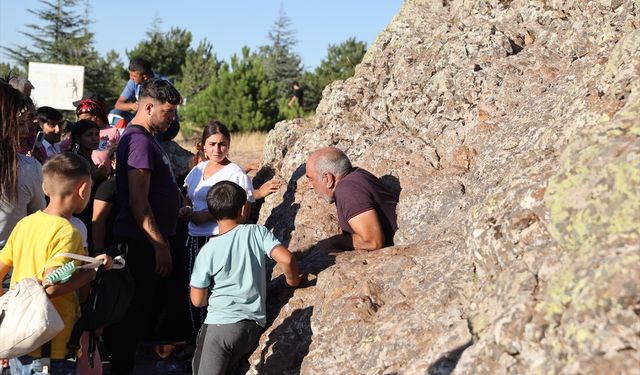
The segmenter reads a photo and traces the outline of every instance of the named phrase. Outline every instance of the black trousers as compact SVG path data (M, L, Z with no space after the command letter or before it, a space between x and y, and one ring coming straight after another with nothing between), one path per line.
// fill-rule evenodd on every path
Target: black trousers
M135 282L135 291L133 299L125 316L122 321L105 328L103 335L106 347L111 356L111 374L130 374L133 370L137 345L139 340L151 331L154 314L151 307L159 285L160 277L154 272L155 266L155 250L149 241L128 239L123 241L126 245L127 252L126 257L127 265Z

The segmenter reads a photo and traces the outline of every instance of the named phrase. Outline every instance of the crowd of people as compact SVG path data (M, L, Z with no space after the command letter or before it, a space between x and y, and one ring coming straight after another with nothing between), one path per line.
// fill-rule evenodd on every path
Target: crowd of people
M36 108L29 95L34 86L23 78L0 83L0 281L11 274L10 285L33 275L41 280L70 260L63 257L53 258L59 253L87 254L100 260L107 271L113 263L113 257L123 255L135 285L134 296L123 319L94 333L101 335L110 364L110 374L130 374L134 370L139 340L162 337L171 344L156 346L159 355L183 340L196 348L186 356L195 374L224 374L243 369L266 324L267 259L275 261L283 272L284 284L295 289L303 278L294 257L266 227L247 223L252 203L277 191L281 185L274 179L255 189L246 170L228 159L232 134L222 122L214 120L204 126L187 176L175 176L169 159L160 142L172 139L180 129L177 111L182 98L171 82L153 71L149 61L137 57L129 66L130 79L110 115L101 96L92 92L75 103L77 122L66 121L60 111L46 106ZM310 154L306 164L308 186L330 203L335 203L342 233L319 242L316 250L347 249L375 250L392 244L397 225L395 211L398 200L373 174L352 166L344 151L329 146ZM102 374L99 350L92 354L98 365L88 365L86 344L76 351L68 349L72 330L79 317L77 312L96 275L96 270L80 270L63 284L42 284L65 323L65 329L44 347L16 358L0 359L0 367L9 367L12 374L41 373L45 365L52 374ZM170 331L173 326L174 334L156 334L158 330Z

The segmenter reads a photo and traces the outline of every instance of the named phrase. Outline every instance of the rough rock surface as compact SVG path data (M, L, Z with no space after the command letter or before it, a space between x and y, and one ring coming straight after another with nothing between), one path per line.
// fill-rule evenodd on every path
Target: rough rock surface
M360 373L365 374L533 374L640 373L640 2L636 0L562 1L457 0L431 1L407 0L398 15L379 36L352 78L327 86L314 118L281 123L269 134L263 159L266 167L288 182L280 192L266 198L259 217L298 257L315 279L293 293L281 287L277 268L269 290L269 325L251 359L251 373L276 374ZM318 240L338 232L334 209L306 188L304 161L309 152L328 144L343 149L355 165L369 169L400 195L397 246L370 253L356 251L319 255L310 249Z

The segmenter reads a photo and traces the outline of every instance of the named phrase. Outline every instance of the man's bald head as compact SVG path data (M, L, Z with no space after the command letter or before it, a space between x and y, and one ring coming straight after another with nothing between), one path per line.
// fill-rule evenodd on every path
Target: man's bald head
M324 147L312 153L307 160L307 168L313 170L319 179L325 173L329 173L336 177L340 177L352 168L350 160L342 150L334 147Z

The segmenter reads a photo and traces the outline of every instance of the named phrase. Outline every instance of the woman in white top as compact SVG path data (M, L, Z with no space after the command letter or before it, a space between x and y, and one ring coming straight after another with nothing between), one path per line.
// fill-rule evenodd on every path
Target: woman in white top
M184 220L188 220L188 231L189 235L185 246L189 254L189 266L188 275L191 275L196 256L201 247L207 242L209 238L218 234L218 226L209 212L206 199L209 189L218 182L225 180L235 182L247 192L247 202L253 202L266 196L277 190L277 181L264 184L259 190L254 191L251 180L241 167L232 162L228 158L231 137L228 128L222 123L215 120L204 127L201 139L196 146L197 152L192 163L195 165L186 177L184 183L187 193L185 206L180 209L179 216ZM193 308L189 302L193 327L197 333L206 315L206 310L201 308Z

